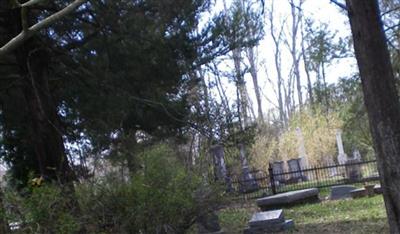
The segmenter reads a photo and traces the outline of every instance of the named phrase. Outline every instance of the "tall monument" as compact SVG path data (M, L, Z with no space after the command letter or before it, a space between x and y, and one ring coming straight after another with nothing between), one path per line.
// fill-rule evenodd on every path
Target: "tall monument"
M336 138L338 150L338 163L341 164L345 164L347 161L347 156L345 152L344 151L342 139L341 135L342 133L343 132L339 129L337 129L336 132Z
M309 166L308 162L308 158L306 153L304 140L302 132L300 128L298 126L296 129L296 133L298 140L298 154L300 159L301 157L301 167L304 168L308 167Z

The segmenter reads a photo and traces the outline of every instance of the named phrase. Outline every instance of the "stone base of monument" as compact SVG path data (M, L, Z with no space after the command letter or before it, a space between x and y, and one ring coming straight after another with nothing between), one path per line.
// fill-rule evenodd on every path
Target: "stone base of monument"
M350 192L356 189L356 187L349 185L340 185L336 186L332 186L331 189L330 200L336 200L340 199L351 198L351 196Z
M319 193L318 189L314 188L310 189L307 189L295 191L288 192L262 198L256 200L257 204L263 212L264 211L265 211L287 207L298 204L303 203L312 203L319 202Z
M358 188L360 189L355 189L350 192L352 198L354 199L364 197L368 195L367 190L364 188Z
M368 196L372 196L375 195L374 192L374 186L376 185L365 185L364 187Z
M261 234L268 233L279 232L290 229L294 226L294 222L291 220L285 220L283 210L279 208L279 210L268 211L264 212L259 212L254 214L248 224L248 227L244 229L244 234Z

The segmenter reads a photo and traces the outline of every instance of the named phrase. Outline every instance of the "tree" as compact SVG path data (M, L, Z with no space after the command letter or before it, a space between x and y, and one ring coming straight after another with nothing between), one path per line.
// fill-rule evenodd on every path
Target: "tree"
M262 22L260 21L262 13L256 11L252 8L263 8L263 6L254 6L253 7L254 3L250 1L241 1L242 7L245 14L244 19L244 23L248 33L249 40L259 40L259 34L261 34L262 28ZM261 95L258 76L257 61L258 55L257 50L257 46L252 46L247 49L246 53L249 65L250 74L252 78L257 105L258 118L256 118L262 122L260 123L264 122L263 110L262 105Z
M301 1L294 3L296 2L292 0L288 0L291 7L291 15L292 25L291 29L290 42L289 41L286 43L288 47L290 53L292 57L292 61L293 65L292 64L293 74L296 79L298 99L299 105L299 110L303 104L302 96L301 83L300 70L299 66L301 53L299 53L297 48L298 44L297 42L298 32L300 28L302 20L302 14L301 9L304 2L304 0L299 0Z
M9 133L15 135L14 133L22 133L23 137L19 140L26 142L29 153L36 159L27 161L34 161L35 166L31 168L34 173L39 175L46 179L57 181L63 184L70 183L73 179L73 175L66 156L63 141L63 137L61 125L57 110L57 106L50 92L49 79L49 66L50 61L49 52L46 48L42 46L42 42L33 29L27 29L28 25L34 24L40 15L33 12L27 13L28 9L22 8L22 10L14 9L9 5L5 4L1 4L2 17L7 19L7 23L0 26L4 34L2 39L11 40L3 51L9 52L9 56L8 62L15 64L16 79L8 82L8 88L14 85L17 80L17 87L11 97L17 97L22 102L21 115L25 117L26 124L26 128L15 132L10 129ZM24 46L18 46L18 35L22 30L22 35L29 34L27 37L23 36ZM12 122L12 115L7 117ZM9 111L9 107L2 110ZM15 46L13 40L17 41ZM7 116L8 112L3 115Z
M313 71L316 75L316 86L314 92L316 98L315 102L325 105L328 110L330 106L329 99L330 94L326 78L326 68L331 64L334 59L345 57L347 51L343 39L339 38L339 42L335 42L336 37L336 33L330 31L328 24L323 24L315 26L313 21L309 19L306 19L306 25L304 38L306 44L306 48L303 48L304 54L304 59L306 72Z
M365 105L368 113L369 121L379 168L384 199L391 233L400 233L400 130L400 107L399 98L396 91L395 81L390 60L390 57L386 43L386 38L383 28L379 10L378 1L346 0L347 9L353 37L355 53L360 73L364 96Z
M190 79L188 74L215 57L230 50L218 36L223 32L217 27L221 22L216 18L206 24L204 30L197 32L200 14L209 8L209 1L181 1L181 5L173 1L148 1L92 1L62 20L53 23L50 27L35 34L6 56L1 58L0 101L0 122L4 147L0 147L1 157L7 161L17 176L25 185L30 171L35 175L47 177L52 180L67 180L58 176L64 173L60 165L69 166L78 160L68 160L69 153L65 148L65 142L74 144L80 141L88 141L90 146L85 155L98 155L105 156L103 152L121 154L120 148L132 142L138 142L137 134L149 141L153 141L171 136L181 137L186 129L192 127L188 120L189 106L187 102L187 90ZM20 33L23 28L21 21L21 9L16 9L2 1L0 5L0 43L5 44ZM67 5L64 1L56 1L34 8L28 8L29 24L33 25ZM39 104L46 105L42 111ZM129 156L133 156L132 150Z
M282 126L286 126L287 122L287 114L289 114L285 111L284 104L284 96L283 92L284 82L282 72L281 49L281 45L283 34L284 26L284 22L281 23L278 33L274 23L275 22L274 15L274 3L272 0L270 8L268 12L268 18L270 26L270 34L273 40L274 44L274 63L276 71L277 87L277 91L278 89L277 95L279 111L279 118Z

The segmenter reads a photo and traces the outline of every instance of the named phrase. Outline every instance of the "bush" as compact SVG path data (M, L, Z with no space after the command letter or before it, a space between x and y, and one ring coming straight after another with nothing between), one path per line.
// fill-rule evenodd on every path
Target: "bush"
M189 228L195 221L198 215L212 205L217 201L211 192L204 197L201 197L197 195L204 187L202 180L197 176L188 172L179 161L176 160L175 153L170 149L164 145L159 145L147 150L141 155L142 163L142 169L137 172L128 180L116 177L106 177L94 183L85 185L80 187L79 196L82 197L82 205L85 214L89 214L86 219L92 232L123 233L180 233Z
M159 145L146 150L140 155L142 169L125 178L115 174L93 179L80 184L75 187L75 200L79 202L80 212L72 212L69 208L70 199L60 187L50 184L33 188L30 194L25 196L8 190L4 198L6 206L6 218L12 222L20 222L20 233L75 233L79 230L85 230L85 233L181 233L190 228L198 216L213 209L218 200L218 195L213 188L205 184L201 177L189 172L176 158L174 151L164 145Z
M298 138L296 134L296 128L298 127L302 130L308 162L312 165L326 163L335 159L337 155L336 138L336 129L340 129L343 124L340 118L337 112L326 113L317 108L313 111L307 109L300 113L296 113L290 120L288 128L281 134L278 137L266 134L257 135L255 142L252 147L252 152L251 164L258 168L264 169L268 168L268 162L276 160L287 160L298 157L298 149L299 145Z
M5 213L2 216L12 224L17 224L18 228L15 232L18 233L61 233L59 234L75 233L79 231L80 227L80 222L76 215L76 211L71 209L71 204L74 200L66 194L64 189L50 184L32 188L28 191L23 191L27 195L22 196L21 194L14 191L5 191L4 196Z

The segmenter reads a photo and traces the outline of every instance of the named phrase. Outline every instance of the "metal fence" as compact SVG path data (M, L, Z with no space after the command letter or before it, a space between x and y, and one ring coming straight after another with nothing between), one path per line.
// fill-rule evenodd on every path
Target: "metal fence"
M270 165L267 172L258 170L249 172L251 176L247 176L247 179L241 179L244 177L233 176L231 182L229 190L234 198L243 199L253 199L257 198L285 192L311 188L319 188L328 187L336 185L361 183L371 181L379 181L379 176L376 163L376 160L370 160L368 161L350 161L345 164L321 165L303 168L296 170L289 171L285 169L279 172L274 171L272 165Z

